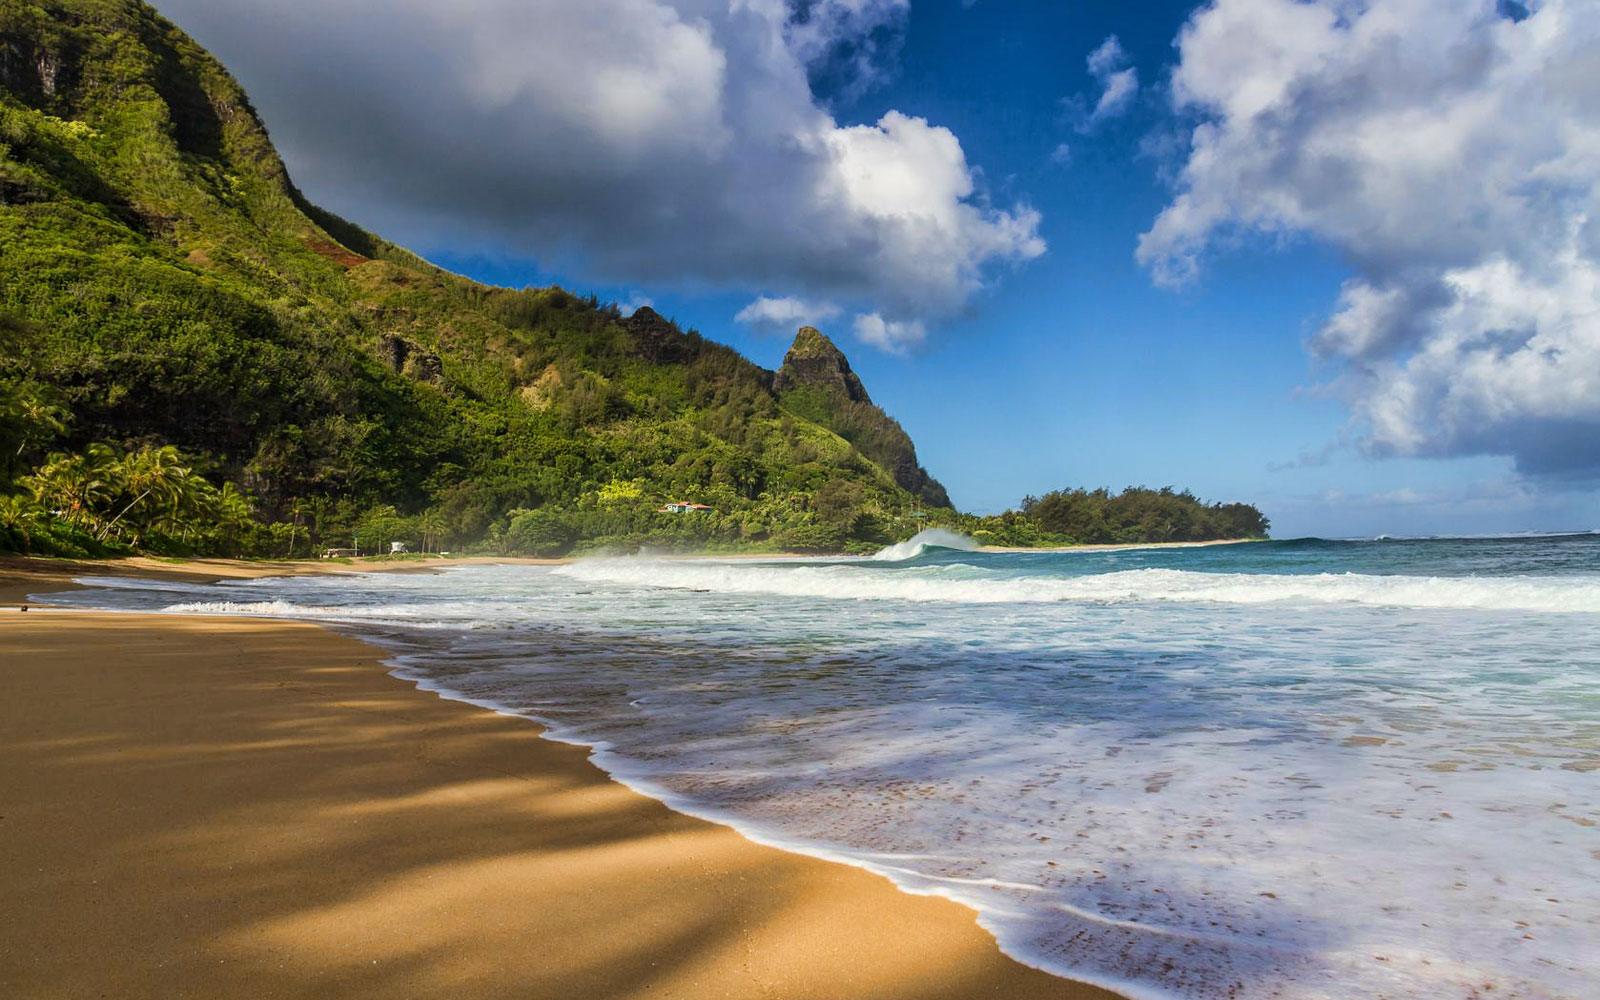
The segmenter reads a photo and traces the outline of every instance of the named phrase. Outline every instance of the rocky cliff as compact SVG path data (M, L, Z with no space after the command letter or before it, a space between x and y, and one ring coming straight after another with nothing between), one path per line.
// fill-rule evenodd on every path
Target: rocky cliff
M804 386L816 388L846 401L868 404L872 402L859 377L853 372L845 355L833 342L814 327L806 326L800 328L774 380L774 390L780 394Z
M863 455L889 471L898 485L930 505L951 507L946 491L918 462L914 445L900 424L875 404L844 354L829 338L814 327L801 327L772 382L783 406L791 412L826 427L855 446Z

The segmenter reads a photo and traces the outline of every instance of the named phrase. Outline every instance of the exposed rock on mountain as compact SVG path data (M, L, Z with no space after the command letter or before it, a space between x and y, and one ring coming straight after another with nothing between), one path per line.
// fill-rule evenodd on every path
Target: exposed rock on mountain
M852 370L846 357L831 340L814 327L806 326L800 328L774 381L774 389L781 394L802 386L820 388L847 401L871 404L871 400L860 380Z
M854 445L861 453L889 471L899 486L933 506L950 507L946 490L919 464L912 441L898 422L873 403L866 389L841 350L815 327L801 327L772 383L786 409L830 429Z

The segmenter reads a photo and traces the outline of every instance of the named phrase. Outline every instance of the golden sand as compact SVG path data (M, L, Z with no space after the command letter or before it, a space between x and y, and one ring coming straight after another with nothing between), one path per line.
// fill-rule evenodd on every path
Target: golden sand
M17 609L21 597L106 568L14 561L0 565L0 997L27 998L560 998L764 998L768 1000L1004 997L1111 1000L1111 995L1027 968L1002 955L968 909L947 900L911 896L860 870L756 845L727 828L684 816L609 780L580 749L540 740L536 725L430 695L387 675L371 647L304 623ZM200 576L255 575L282 569L251 564L122 564L109 571Z

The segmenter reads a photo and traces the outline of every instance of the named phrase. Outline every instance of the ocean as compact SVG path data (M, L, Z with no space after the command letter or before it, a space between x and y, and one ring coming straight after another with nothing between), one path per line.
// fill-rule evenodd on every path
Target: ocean
M756 840L882 872L908 891L944 895L973 906L1007 952L1028 963L1142 998L1572 998L1600 997L1600 534L1471 539L1299 540L1197 548L1027 552L971 552L944 535L862 559L592 559L561 566L462 566L434 573L277 578L198 585L102 578L53 602L125 610L266 615L324 622L386 648L399 675L442 694L545 722L556 739L587 745L614 777L683 811L731 824Z

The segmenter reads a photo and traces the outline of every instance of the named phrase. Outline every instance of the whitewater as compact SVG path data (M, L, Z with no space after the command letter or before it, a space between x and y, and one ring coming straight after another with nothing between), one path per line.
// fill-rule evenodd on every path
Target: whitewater
M877 870L910 891L945 895L973 906L1007 952L1031 964L1141 998L1595 998L1600 992L1600 539L1600 535L1549 537L1276 542L1206 548L1000 553L974 550L960 537L925 537L865 559L592 559L554 567L470 565L432 574L359 574L194 584L103 579L52 602L178 614L249 614L320 621L385 647L400 675L432 691L544 722L554 738L586 745L616 778L688 812L729 823L760 841Z

